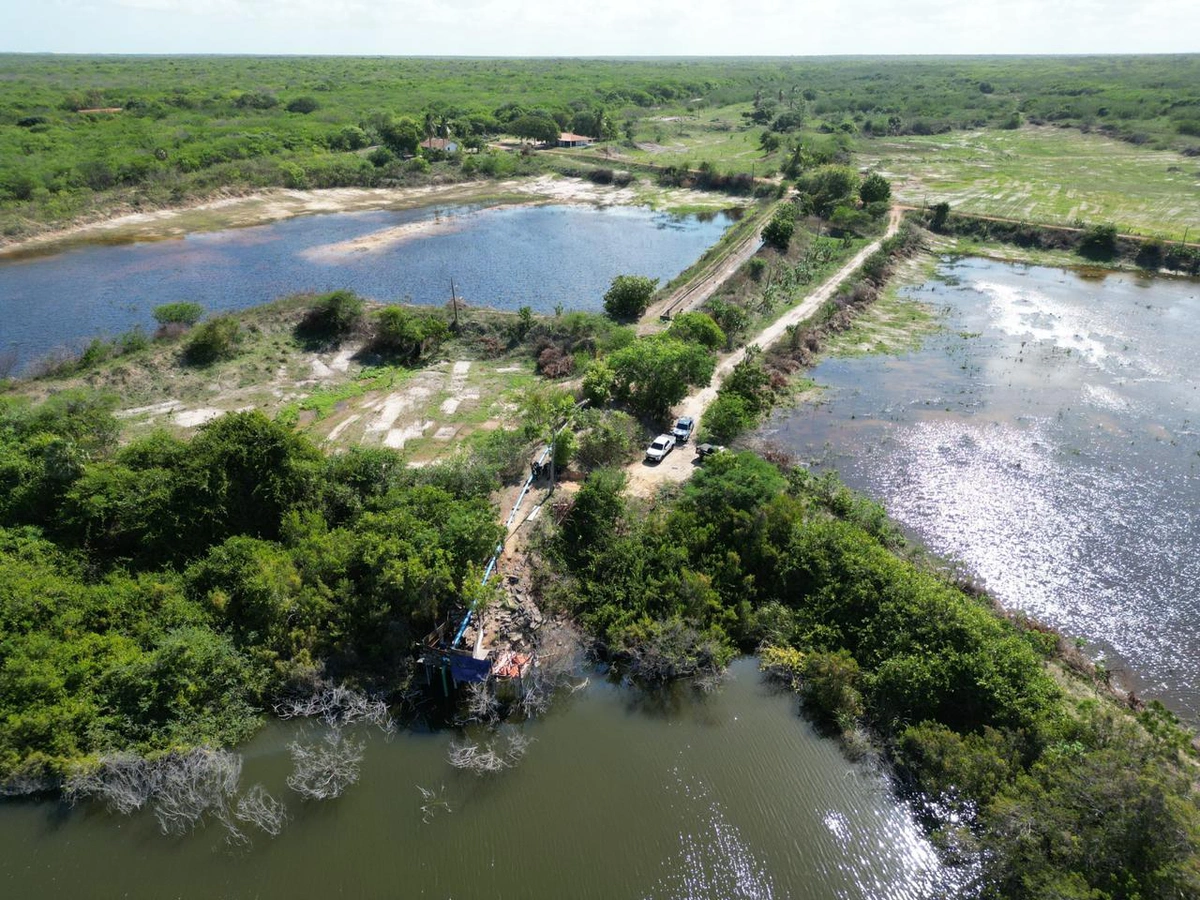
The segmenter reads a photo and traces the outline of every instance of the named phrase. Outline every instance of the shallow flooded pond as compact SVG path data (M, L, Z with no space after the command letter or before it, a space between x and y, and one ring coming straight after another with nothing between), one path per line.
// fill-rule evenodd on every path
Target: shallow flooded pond
M459 296L472 305L512 309L527 305L545 314L560 304L566 309L601 310L603 293L615 275L629 272L669 280L697 259L733 221L728 214L679 217L642 208L556 205L504 207L457 206L303 216L265 225L188 236L165 241L117 245L85 245L50 255L0 258L0 353L17 351L20 368L60 347L76 348L96 334L114 336L137 325L153 331L152 308L162 303L189 299L213 311L247 308L296 292L350 288L371 299L441 305L449 300L452 278Z
M811 374L826 389L822 403L777 413L763 434L840 473L847 483L884 503L890 514L935 551L959 559L1003 601L1094 644L1126 683L1200 720L1200 376L1200 281L1119 274L1098 278L1058 269L969 259L941 264L936 279L910 292L942 311L944 329L911 354L825 360Z
M901 900L946 895L946 876L906 810L891 797L884 779L847 761L834 742L817 736L796 713L796 700L761 683L754 660L737 660L723 689L706 696L686 687L670 694L647 695L592 677L586 689L559 699L545 718L521 726L533 741L519 767L484 779L454 769L445 761L452 734L400 734L390 742L370 735L360 781L336 801L304 805L283 784L290 765L285 747L301 726L274 724L245 748L244 786L257 781L287 801L293 818L276 839L259 836L249 848L229 849L218 826L177 839L162 836L150 814L127 819L102 810L43 803L0 804L0 891L6 897L273 898L328 896L376 897L601 898L605 900L729 900L733 898L794 898L798 900ZM435 790L446 805L424 814L418 785Z

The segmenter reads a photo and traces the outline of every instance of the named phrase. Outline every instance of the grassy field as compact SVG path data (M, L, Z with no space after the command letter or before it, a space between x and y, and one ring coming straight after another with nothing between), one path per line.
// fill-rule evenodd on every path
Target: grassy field
M613 156L639 163L661 166L689 166L693 168L702 161L709 162L721 171L744 172L759 176L774 175L786 158L786 144L768 154L760 148L760 137L770 129L763 126L749 126L742 115L752 109L751 102L695 111L643 117L638 120L635 132L634 146L624 144L610 149Z
M341 448L360 445L403 448L409 460L420 464L452 454L472 433L512 425L521 392L537 380L527 347L495 355L484 354L472 340L450 340L430 363L414 368L382 361L363 349L361 341L327 349L311 349L296 337L295 328L312 301L299 295L234 314L242 326L242 339L235 357L204 367L181 365L179 341L155 342L144 350L109 360L80 373L7 383L7 395L43 399L59 391L86 387L118 395L124 440L134 439L161 428L182 437L227 411L254 409L292 425L320 444ZM517 316L489 310L465 311L464 324L478 323L500 334Z
M938 260L930 254L921 254L903 262L875 302L858 314L848 329L829 335L821 351L824 357L852 357L875 354L896 355L919 349L925 336L941 329L938 310L908 293L908 289L921 284L933 275Z
M914 205L947 201L955 210L1016 219L1058 224L1113 222L1123 232L1180 238L1188 227L1192 236L1200 235L1200 159L1162 150L1151 150L1092 134L1049 127L1025 127L1018 130L976 131L862 141L857 159L862 165L879 169L892 177L896 199Z

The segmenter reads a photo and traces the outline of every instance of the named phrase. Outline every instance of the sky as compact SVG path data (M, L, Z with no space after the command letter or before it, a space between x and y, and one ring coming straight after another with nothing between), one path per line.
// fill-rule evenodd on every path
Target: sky
M0 0L0 52L183 53L523 56L949 54L1018 53L1171 53L1200 51L1200 3L1195 0L822 0L497 0Z

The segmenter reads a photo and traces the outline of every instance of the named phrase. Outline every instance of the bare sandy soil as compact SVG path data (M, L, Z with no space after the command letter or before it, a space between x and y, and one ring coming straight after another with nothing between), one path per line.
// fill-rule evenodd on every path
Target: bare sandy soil
M882 238L862 249L827 281L784 315L763 329L740 349L721 358L709 386L693 392L675 409L676 416L692 416L698 421L709 405L715 400L720 384L736 365L744 359L748 346L755 345L765 349L781 338L790 326L798 324L813 315L882 243ZM661 463L653 464L641 460L627 466L628 490L635 496L652 497L663 484L686 480L695 469L694 441L675 449ZM891 236L899 227L902 214L900 209L892 209L885 237Z
M0 238L0 257L49 250L57 245L97 240L156 240L181 237L189 233L266 224L296 216L323 213L412 208L437 203L468 203L481 200L529 197L528 203L575 203L597 205L634 205L647 199L635 187L615 188L577 179L547 175L536 178L469 182L406 188L337 188L308 191L273 189L246 196L230 196L179 207L121 214L52 231L5 245ZM382 248L439 225L423 223L388 230L354 241L329 246L330 252L352 252ZM713 206L713 195L681 189L655 190L654 199L662 207ZM522 203L509 199L509 206Z

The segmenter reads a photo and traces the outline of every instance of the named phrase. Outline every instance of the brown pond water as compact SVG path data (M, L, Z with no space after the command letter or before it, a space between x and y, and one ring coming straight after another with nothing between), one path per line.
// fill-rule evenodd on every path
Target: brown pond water
M521 725L533 742L519 767L485 779L453 769L446 760L452 733L402 733L389 742L378 733L365 734L368 744L360 781L336 801L304 804L283 784L291 766L285 745L305 726L275 723L244 748L243 785L259 782L288 803L292 818L279 837L256 836L250 848L229 848L218 825L181 838L165 838L148 812L128 819L94 806L77 808L46 802L0 804L0 896L8 898L294 898L298 897L565 898L684 900L746 898L796 898L802 900L889 900L945 896L950 880L904 806L892 798L887 781L868 768L847 761L836 743L815 734L797 714L796 699L762 683L753 660L741 659L720 691L706 696L686 687L653 695L608 683L595 674L581 692L560 696L547 716ZM436 790L447 805L425 816L418 785Z

